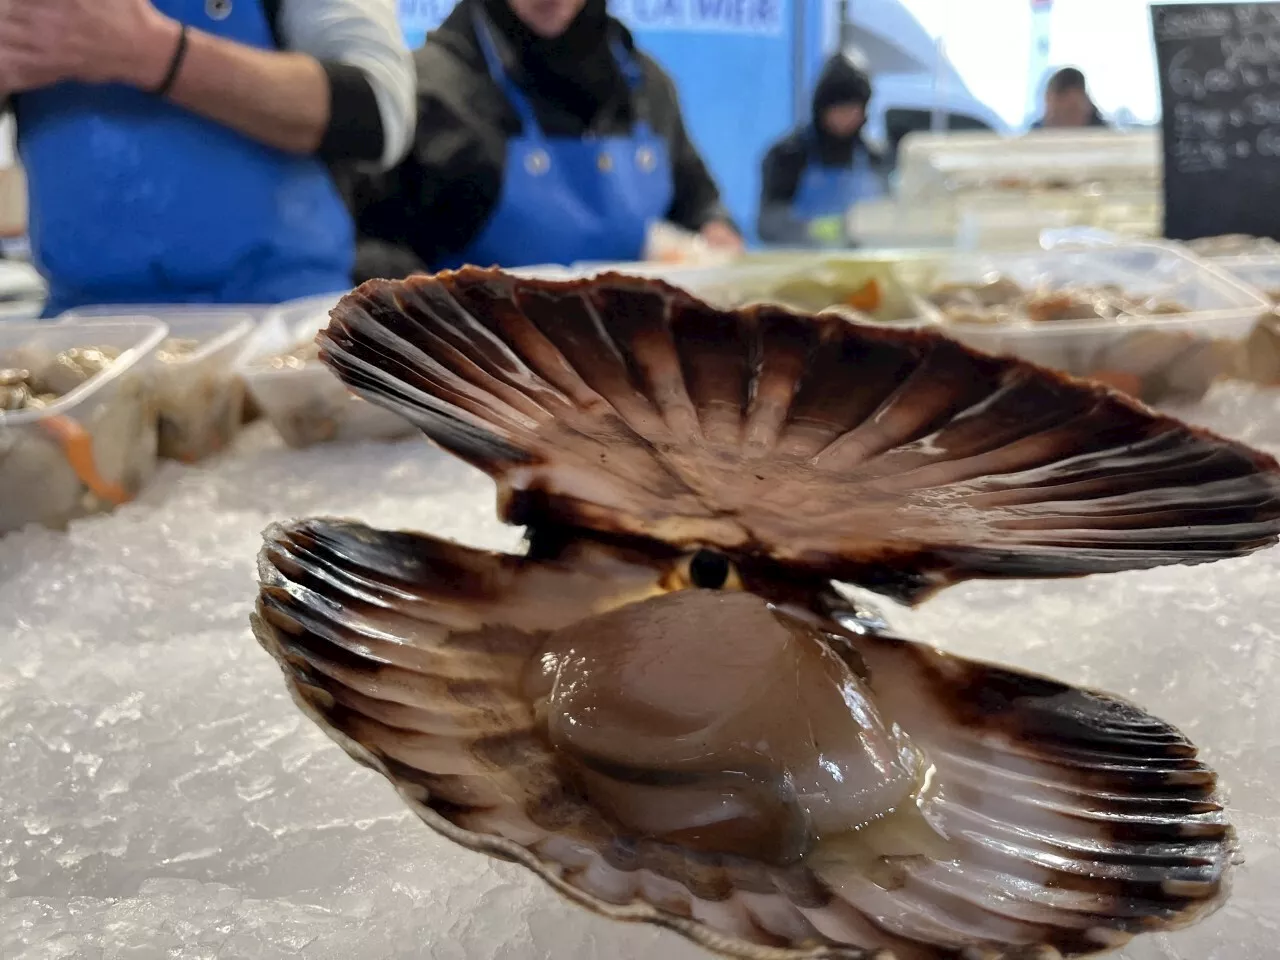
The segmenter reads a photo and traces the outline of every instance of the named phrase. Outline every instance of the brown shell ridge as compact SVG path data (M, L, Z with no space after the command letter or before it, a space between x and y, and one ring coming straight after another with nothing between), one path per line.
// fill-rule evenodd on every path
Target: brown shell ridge
M963 660L896 637L842 635L835 648L866 674L885 715L910 718L909 734L935 764L941 788L922 809L948 840L943 855L888 857L878 878L832 886L810 868L785 870L736 858L694 854L619 833L566 785L518 689L521 667L540 646L538 633L661 588L665 570L593 545L553 563L468 549L424 536L382 533L351 522L310 520L270 528L260 560L261 590L253 627L260 642L277 659L298 705L351 755L389 779L424 822L459 844L527 866L571 899L611 918L660 924L724 955L772 960L829 957L863 960L890 949L902 960L943 958L978 942L998 957L1081 955L1114 946L1132 934L1181 926L1221 902L1233 839L1216 794L1216 778L1181 732L1120 700L1022 673Z
M721 312L667 285L613 275L572 282L521 280L495 270L468 270L365 285L340 302L320 340L323 358L355 391L412 419L438 444L495 476L507 520L658 540L682 549L707 546L865 585L909 600L966 577L1067 576L1234 557L1273 543L1280 532L1280 469L1272 458L1159 414L1106 389L1016 360L982 355L932 332L859 326L832 316L804 316L768 306Z

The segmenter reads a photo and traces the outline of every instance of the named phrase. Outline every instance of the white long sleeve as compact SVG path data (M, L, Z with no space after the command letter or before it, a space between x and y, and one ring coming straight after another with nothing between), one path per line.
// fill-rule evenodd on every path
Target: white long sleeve
M381 169L390 169L406 156L414 137L416 118L416 83L413 57L405 44L397 18L394 0L281 0L279 30L285 49L308 54L323 62L344 64L361 70L368 79L376 97L384 138Z

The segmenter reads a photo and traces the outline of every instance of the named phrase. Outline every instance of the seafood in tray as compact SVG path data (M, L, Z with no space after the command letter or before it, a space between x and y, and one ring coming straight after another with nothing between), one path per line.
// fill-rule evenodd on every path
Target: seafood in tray
M835 588L843 580L913 604L965 578L1072 576L1235 557L1274 543L1280 530L1280 467L1267 456L1150 411L1110 391L1012 359L982 355L934 332L870 326L768 306L722 311L660 282L611 275L557 283L471 269L363 287L340 302L319 341L322 359L359 394L411 420L434 442L495 478L500 516L529 530L528 552L511 556L341 520L296 520L267 530L254 628L301 708L353 757L384 775L423 821L462 846L524 865L575 903L617 920L659 923L724 956L760 958L1018 958L1089 954L1195 921L1222 903L1234 843L1213 774L1184 735L1138 706L1107 694L948 654L898 636Z
M743 283L743 291L751 295L741 297L735 306L764 301L778 304L806 312L837 312L859 322L896 323L918 321L919 314L908 292L899 280L892 261L858 257L812 256L786 267L779 266L762 274L765 282L755 285Z
M1133 297L1116 284L1095 285L1072 285L1028 290L1007 277L995 275L974 283L944 283L931 292L929 300L949 323L993 324L1021 320L1037 323L1090 320L1114 320L1119 318L1179 315L1189 312L1185 305L1156 297Z
M804 312L833 312L859 322L920 323L920 308L899 277L897 260L872 256L816 254L810 251L800 255L781 253L749 259L739 264L718 269L660 272L656 274L720 307L738 307L770 302Z
M120 358L120 350L110 346L72 347L56 353L31 348L14 351L8 359L12 366L0 368L0 411L42 410L104 371Z
M197 305L114 304L81 308L63 315L62 322L79 323L142 318L161 321L168 327L169 335L156 350L154 384L158 412L159 456L189 463L202 460L226 448L238 432L244 416L245 389L234 367L254 326L258 308Z
M922 311L966 344L993 353L1008 353L1083 377L1099 380L1149 403L1198 400L1216 379L1235 373L1240 348L1268 306L1254 290L1167 245L1136 243L1085 249L1058 249L1036 253L958 257L918 271L915 288L922 291Z
M1280 385L1280 258L1275 252L1280 246L1268 241L1274 249L1271 256L1223 257L1215 265L1227 273L1261 292L1271 304L1271 308L1259 321L1240 351L1236 375L1245 380L1270 386Z
M252 400L288 445L301 448L321 443L395 439L411 434L414 428L399 417L354 395L320 363L314 339L316 333L324 324L337 296L320 296L284 305L277 314L265 320L250 346L241 369Z
M170 321L171 333L192 333L195 325L204 325L204 337L172 336L161 344L156 354L158 365L156 384L159 423L159 452L161 456L185 462L199 461L226 448L238 433L244 417L245 392L242 380L234 373L233 364L253 326L252 319L233 316L193 316L176 326Z
M132 499L152 473L156 461L157 425L152 372L145 364L166 331L162 323L131 323L78 326L10 323L0 327L0 503L0 535L34 522L60 528L73 518L113 508Z
M1227 234L1218 236L1202 238L1190 241L1187 245L1196 255L1212 259L1267 255L1274 256L1280 252L1280 244L1268 237L1258 237L1242 234Z

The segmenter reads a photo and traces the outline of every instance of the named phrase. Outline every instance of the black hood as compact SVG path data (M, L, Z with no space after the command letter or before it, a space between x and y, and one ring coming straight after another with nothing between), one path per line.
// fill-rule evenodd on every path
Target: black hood
M562 35L552 39L539 38L516 17L506 0L460 0L433 38L470 63L482 67L484 63L475 39L473 24L477 12L488 23L514 58L513 70L520 85L555 103L589 126L599 113L615 101L628 99L627 82L610 49L610 39L615 37L631 49L630 35L607 13L607 0L586 0L583 9Z
M865 107L871 98L872 88L869 76L848 57L838 53L824 64L813 93L813 108L815 121L821 111L827 107L838 104L857 103Z
M813 93L813 128L817 137L819 153L825 165L844 165L852 162L853 151L861 142L860 131L849 138L835 138L823 131L820 120L822 111L833 105L855 103L866 107L872 95L872 87L870 77L845 54L836 54L827 61L820 74Z

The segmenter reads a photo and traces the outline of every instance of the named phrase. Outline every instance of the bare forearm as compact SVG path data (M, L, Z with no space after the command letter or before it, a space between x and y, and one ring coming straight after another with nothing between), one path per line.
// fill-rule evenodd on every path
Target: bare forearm
M330 95L328 76L319 62L306 54L259 50L190 28L186 53L168 96L174 102L260 142L291 153L308 154L317 151L329 123ZM176 49L180 27L171 20L163 24L164 36L148 46L149 53L141 61L134 82L143 89L155 89L163 80Z

